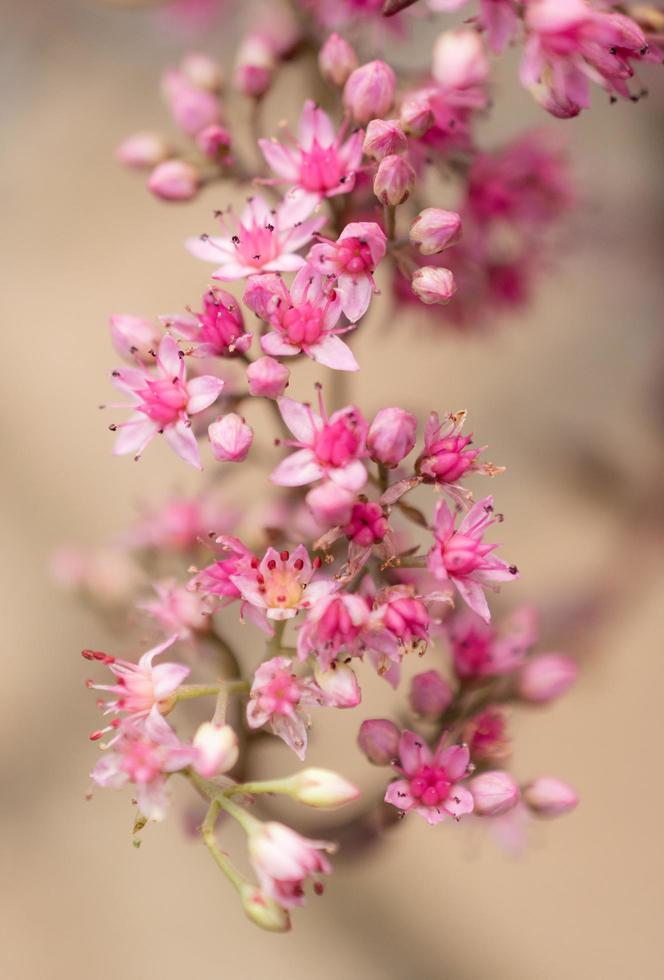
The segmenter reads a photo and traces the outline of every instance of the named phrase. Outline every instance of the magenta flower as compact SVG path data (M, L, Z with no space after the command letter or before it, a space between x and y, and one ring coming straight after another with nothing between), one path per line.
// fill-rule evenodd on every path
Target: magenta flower
M452 583L469 607L486 622L490 622L490 613L484 592L485 587L492 587L495 583L514 580L518 574L516 566L510 565L491 554L497 546L484 543L481 538L487 528L501 520L503 516L494 514L492 497L488 496L474 505L461 521L457 529L454 525L454 515L446 503L440 500L436 508L434 522L435 544L428 556L428 568L439 581Z
M259 139L259 146L268 164L278 177L309 195L313 206L323 197L330 197L350 192L355 185L355 172L361 163L364 134L362 130L356 131L344 142L345 125L336 134L328 115L311 100L307 100L304 105L298 131L298 138L291 137L292 147L271 139Z
M236 537L223 535L217 538L217 543L229 555L216 561L199 571L189 583L189 589L201 593L205 596L212 596L219 600L222 607L240 598L241 594L238 588L233 581L233 577L250 568L254 562L257 566L258 560L250 550Z
M176 642L178 635L172 635L165 641L147 652L135 663L114 657L99 651L84 650L82 655L86 659L107 665L117 680L112 684L97 684L91 681L86 682L87 688L113 695L110 700L99 702L99 707L103 709L105 714L123 714L136 720L145 718L155 706L163 714L172 707L173 697L178 687L190 672L190 668L178 663L161 663L153 666L153 660ZM93 732L92 740L96 741L111 728Z
M227 357L233 354L246 352L250 347L253 335L245 331L242 312L236 299L228 292L218 288L207 290L203 298L203 311L199 313L193 312L160 317L166 328L174 329L177 334L195 345L190 354L197 357Z
M311 248L307 260L325 274L336 276L337 288L341 298L342 311L351 323L357 322L366 312L371 300L372 293L376 291L373 273L386 252L386 237L380 226L373 222L352 222L346 226L336 242L325 239Z
M318 559L312 562L304 545L299 545L292 554L286 550L279 552L269 547L260 563L255 558L251 564L231 576L231 582L238 590L243 600L243 612L247 612L254 623L268 633L273 632L268 620L282 621L295 617L300 610L306 609L334 588L334 583L328 579L313 579L321 563Z
M224 385L223 381L211 375L201 376L187 381L184 357L171 337L167 336L160 341L154 373L142 367L117 369L111 374L114 385L129 396L135 412L128 421L111 428L119 430L113 453L117 455L133 453L137 459L156 434L163 434L170 446L186 461L198 469L202 469L197 441L191 429L190 416L201 412L215 402Z
M310 265L305 265L298 272L289 290L279 275L251 276L243 298L246 305L271 326L272 330L261 338L261 346L264 352L275 357L290 356L304 353L322 365L335 369L353 371L358 370L358 365L350 349L338 335L352 329L351 325L336 327L341 314L341 298L333 283Z
M394 767L404 777L389 784L385 796L385 802L390 803L405 813L415 810L431 825L439 823L448 815L458 819L472 811L474 806L472 794L457 782L468 774L469 752L466 746L452 746L445 748L442 739L434 753L416 733L407 730L402 733L399 744L399 764Z
M328 476L334 483L349 490L358 491L367 480L367 472L362 459L367 455L366 440L368 425L361 413L355 406L348 406L327 417L322 399L319 394L320 414L313 411L310 405L297 402L287 397L278 398L278 405L283 420L295 438L284 443L299 450L281 462L271 475L272 482L282 486L302 486Z
M222 281L239 279L258 272L286 272L299 270L305 263L305 259L295 253L310 241L312 237L325 224L326 216L309 217L315 205L310 195L297 191L289 192L277 209L271 209L260 195L250 198L235 227L228 225L224 214L219 218L227 233L226 237L211 237L206 235L188 240L185 245L194 256L219 265L212 278Z
M325 695L314 679L297 677L293 672L291 659L284 657L276 657L261 664L256 670L247 707L247 722L250 728L256 729L266 725L292 749L300 759L304 760L307 744L307 720L300 708L320 706L326 703Z
M362 596L349 593L331 593L320 599L311 608L304 624L299 631L297 643L298 658L305 660L311 655L315 655L324 671L328 670L339 653L343 651L350 655L358 655L364 649L363 634L369 622L369 605Z
M472 434L465 436L461 435L461 430L465 421L466 413L460 412L453 415L447 415L441 424L438 413L432 412L426 424L424 435L424 449L416 463L416 471L425 481L455 485L465 474L479 469L477 458L483 450L469 448L472 444Z
M165 632L174 634L180 639L190 639L194 634L204 632L209 629L212 605L208 598L197 594L183 586L177 584L172 580L161 582L154 582L154 588L158 598L137 604L138 608L145 611L158 622Z
M332 851L336 848L329 842L304 838L287 826L269 821L250 833L248 843L249 855L263 891L285 908L293 908L304 904L304 885L308 878L332 872L331 864L320 851Z
M454 614L445 624L452 651L454 669L457 675L464 680L511 673L523 664L528 650L537 640L537 615L531 607L524 607L514 612L496 631L471 610L465 610Z

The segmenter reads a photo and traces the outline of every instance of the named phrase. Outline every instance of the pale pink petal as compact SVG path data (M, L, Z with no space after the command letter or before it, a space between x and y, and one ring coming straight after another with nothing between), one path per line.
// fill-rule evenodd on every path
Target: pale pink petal
M260 343L262 350L267 354L274 357L285 356L292 356L300 353L300 348L286 342L281 335L276 331L271 331L261 338Z
M283 395L277 401L280 413L284 422L295 438L306 446L313 443L316 434L322 426L322 418L307 405Z
M415 801L410 793L409 781L405 780L397 780L389 783L383 800L406 812L415 805Z
M323 468L317 463L311 450L303 449L290 455L280 463L270 476L271 482L283 486L302 486L320 479L324 474Z
M491 621L491 616L485 594L480 584L469 579L461 579L451 576L451 580L458 590L461 596L470 608L483 620L487 623Z
M291 182L295 182L298 176L298 171L297 161L292 153L275 139L259 139L258 144L265 159L271 169L279 176Z
M329 470L329 476L337 485L349 490L356 491L360 490L366 482L367 478L367 473L364 465L360 460L356 460L342 468L337 468Z
M131 453L139 456L152 439L157 435L158 427L152 420L147 419L142 413L131 417L126 423L119 426L113 451L113 455L123 455Z
M263 267L266 271L275 272L290 272L299 270L305 263L305 259L298 255L288 252L284 252L276 258L266 263Z
M300 760L304 760L307 746L307 733L306 726L302 718L298 715L292 717L281 715L274 715L271 720L270 726L275 735L279 737L293 750Z
M431 765L433 757L430 750L421 737L413 732L407 730L402 733L399 744L399 756L402 767L407 776L411 776L415 775L423 765Z
M235 252L235 247L229 239L207 236L203 238L199 237L193 237L186 240L185 245L186 249L194 256L205 261L216 264L225 259L223 258L233 256Z
M164 437L168 443L181 458L196 468L202 470L198 445L196 438L190 426L186 424L183 420L179 420L176 424L165 429L164 433Z
M472 794L466 789L457 784L451 788L450 794L443 804L444 809L453 816L458 817L471 813L474 807L474 802Z
M332 369L347 371L355 371L360 368L349 346L336 335L328 335L318 343L308 348L310 355L319 363Z
M161 700L172 694L190 673L190 668L183 664L171 663L164 663L156 666L152 672L152 680L154 696L157 701Z
M178 634L174 634L160 644L152 648L141 656L138 662L139 668L144 671L151 670L153 659L172 646L178 639Z
M298 188L294 188L287 193L278 209L278 220L280 230L289 229L301 223L305 223L318 203L318 197ZM324 222L326 216L322 216Z
M289 250L296 251L305 245L309 243L313 235L317 232L326 224L327 219L325 214L322 214L318 217L314 217L293 227L291 231L287 232L284 240ZM312 194L307 196L312 200L318 197L318 195Z
M176 342L168 334L161 339L157 356L157 362L161 370L169 377L180 377L182 372L182 367L180 351Z
M466 746L453 745L438 751L435 757L438 764L446 770L450 780L454 781L463 777L466 773L470 758L469 751Z
M210 375L193 378L187 385L187 389L189 396L189 400L187 404L187 410L188 414L193 415L202 411L214 402L217 398L224 386L223 380Z
M445 810L441 807L416 806L416 812L425 819L430 826L434 826L441 822L445 819Z
M339 290L341 295L343 312L352 324L357 322L366 312L370 304L373 292L373 285L368 276L363 276L354 281L349 275L342 275L339 279Z
M249 276L257 272L257 268L242 263L232 259L230 259L214 271L211 278L217 281L232 281Z

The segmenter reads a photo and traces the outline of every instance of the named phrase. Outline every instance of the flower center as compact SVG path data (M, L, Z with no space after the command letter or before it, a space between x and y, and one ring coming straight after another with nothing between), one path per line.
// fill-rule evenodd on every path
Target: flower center
M301 151L300 176L300 184L307 190L311 191L324 192L337 186L343 174L341 165L335 146L322 147L315 141L310 151Z
M410 779L409 786L412 796L426 806L434 807L445 801L449 795L452 785L445 769L441 767L424 765L420 768L415 776Z
M147 387L137 392L143 403L138 409L143 412L153 421L162 425L170 424L176 421L187 404L188 396L185 386L178 378L172 379L147 380Z
M234 236L233 241L243 262L248 265L260 268L279 255L279 237L276 229L273 225L263 226L253 223L248 229L240 225L239 235Z
M356 457L359 446L359 439L351 418L347 416L330 424L326 424L316 435L313 448L318 461L323 465L334 467L342 467Z
M464 534L456 533L447 543L441 543L441 554L445 567L450 574L458 576L470 574L481 565L481 554L479 550L477 541L473 538Z
M296 572L288 567L274 570L265 581L265 598L269 608L297 608L302 600L303 587Z
M366 242L356 237L348 237L337 243L336 261L340 271L353 275L367 274L373 272L373 263L370 248Z
M319 341L323 331L323 311L307 302L300 306L289 309L283 318L283 327L285 335L289 342L297 346L312 345Z

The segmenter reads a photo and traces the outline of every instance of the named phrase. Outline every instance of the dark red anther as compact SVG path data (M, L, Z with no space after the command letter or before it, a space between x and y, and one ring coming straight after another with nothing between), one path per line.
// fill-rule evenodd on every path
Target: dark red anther
M320 558L321 557L317 556L313 559L312 565L314 569L318 569L320 568L322 563Z
M265 581L264 576L260 573L258 573L256 577L257 582L261 585L263 585Z
M280 557L281 561L286 562L288 561L290 556L288 550L284 550L280 552Z
M304 561L300 558L294 562L294 566L293 567L298 571L302 570L304 566Z
M276 562L274 559L270 559L267 564L267 568L271 571L273 571L276 567Z
M320 881L314 881L313 888L316 895L322 895L324 891L324 884Z
M258 559L254 557L254 558L251 559L251 563L250 563L252 568L255 569L258 567L259 563Z
M89 649L85 649L82 651L82 655L85 659L89 660L93 660L94 658L94 652Z

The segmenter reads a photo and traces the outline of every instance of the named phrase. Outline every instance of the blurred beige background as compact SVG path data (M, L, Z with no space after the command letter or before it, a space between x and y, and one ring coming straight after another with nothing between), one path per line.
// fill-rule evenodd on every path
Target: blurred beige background
M227 202L220 187L187 208L161 206L112 161L112 147L128 132L167 121L157 93L157 72L177 58L181 46L172 36L154 33L148 17L110 11L90 2L9 3L3 9L4 222L2 437L4 653L0 739L2 765L0 974L8 980L133 980L145 977L359 977L369 980L563 980L661 977L662 843L661 716L664 567L661 562L662 388L662 77L652 74L650 101L610 107L599 97L591 113L567 126L585 199L573 217L567 252L528 313L480 341L428 330L419 320L386 330L378 315L361 330L355 349L364 368L357 382L357 399L367 412L398 399L419 410L468 408L475 432L509 471L493 488L508 519L502 529L505 554L518 560L523 577L508 599L543 601L548 642L570 648L585 664L578 688L556 707L517 718L515 768L521 777L551 771L575 784L583 800L575 815L536 828L532 847L521 861L507 859L485 835L447 824L434 830L410 818L368 860L340 860L324 896L298 913L290 936L263 935L248 923L201 845L183 837L177 818L150 830L139 852L130 845L127 796L107 792L86 803L87 773L96 756L86 737L97 719L78 651L109 642L103 627L49 582L48 556L61 543L97 546L125 525L137 501L194 483L165 446L153 445L140 465L110 457L111 437L95 405L108 396L107 369L114 363L105 325L110 311L154 314L180 309L201 294L208 270L182 252L182 239L210 227L210 209ZM498 102L504 107L485 131L487 141L542 117L513 83L513 65L499 74ZM354 751L349 726L322 739L311 756L361 779L371 775ZM208 42L208 53L222 53L222 42ZM299 380L293 390L303 395L310 381ZM282 99L298 86L289 78Z

